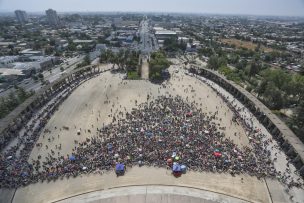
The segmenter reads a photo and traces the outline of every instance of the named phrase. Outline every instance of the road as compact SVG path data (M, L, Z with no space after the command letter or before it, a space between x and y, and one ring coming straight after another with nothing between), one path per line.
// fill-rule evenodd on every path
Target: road
M147 80L149 79L149 67L148 60L147 60L150 56L151 53L158 50L159 48L157 41L157 40L154 34L149 31L152 30L149 23L149 20L145 19L146 20L141 21L139 31L141 40L139 44L139 50L141 50L141 57L143 60L141 74L141 78Z
M149 55L151 53L159 49L159 47L156 39L153 33L150 33L151 28L148 20L143 20L140 24L140 30L139 28L140 38L141 40L139 44L139 48L143 54Z
M64 64L57 66L56 66L50 71L44 71L43 73L45 81L53 82L54 81L58 79L62 74L67 73L73 70L79 62L80 63L84 58L84 56L79 56L81 57L76 57L68 59ZM25 79L17 84L18 86L23 88L27 91L36 91L40 89L43 85L42 86L41 82L36 82L31 78L27 78L29 79ZM5 97L9 95L9 93L13 92L16 90L14 88L10 88L0 93L0 97ZM63 72L59 69L63 66L64 70Z

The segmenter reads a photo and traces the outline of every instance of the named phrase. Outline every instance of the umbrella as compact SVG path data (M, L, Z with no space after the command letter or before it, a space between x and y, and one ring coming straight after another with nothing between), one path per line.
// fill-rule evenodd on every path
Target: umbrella
M192 117L192 112L188 112L186 115L186 117Z
M69 160L73 161L77 160L76 159L74 155L70 155L69 158Z
M219 152L214 152L214 156L217 157L221 157L223 155Z
M113 146L111 143L108 143L107 146L108 150L112 150Z
M172 158L173 158L177 155L176 152L173 152L172 154Z
M182 172L186 172L186 166L185 165L181 165L181 170Z
M21 176L24 177L28 176L28 173L27 172L23 172L22 171Z

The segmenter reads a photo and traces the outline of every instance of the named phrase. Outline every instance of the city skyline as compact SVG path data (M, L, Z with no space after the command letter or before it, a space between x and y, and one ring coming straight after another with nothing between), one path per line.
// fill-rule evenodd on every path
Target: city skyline
M130 12L168 12L185 13L220 14L252 15L285 16L304 16L304 0L293 0L289 1L285 0L269 0L265 1L261 0L230 0L229 2L222 0L205 0L201 1L195 0L169 0L165 1L157 0L152 1L128 0L101 1L91 0L84 2L80 0L70 0L58 1L60 0L47 1L29 0L22 2L15 0L0 0L0 12L12 12L18 9L24 10L28 12L43 12L48 9L51 8L59 12L109 12L113 11Z

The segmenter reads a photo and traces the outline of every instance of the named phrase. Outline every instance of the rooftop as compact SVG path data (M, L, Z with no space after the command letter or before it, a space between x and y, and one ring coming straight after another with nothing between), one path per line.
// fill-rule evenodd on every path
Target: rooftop
M166 30L162 30L160 31L156 31L155 35L176 35L176 32L174 31Z

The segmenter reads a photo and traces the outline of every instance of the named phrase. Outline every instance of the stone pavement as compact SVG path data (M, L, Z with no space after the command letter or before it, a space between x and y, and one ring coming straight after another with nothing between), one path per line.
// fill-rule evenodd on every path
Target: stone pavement
M128 187L116 188L108 190L98 191L77 196L60 201L57 203L79 203L83 202L98 203L114 203L118 202L129 203L180 203L188 202L195 203L217 203L221 202L230 203L245 203L249 202L236 198L203 190L200 190L191 188L171 186L132 186Z
M125 175L117 178L114 172L109 172L102 175L94 174L67 179L59 180L55 182L33 184L23 188L18 189L14 198L14 203L29 203L52 202L57 201L77 195L103 190L120 187L133 186L147 186L151 185L166 186L175 186L195 188L225 195L251 202L267 203L271 202L267 187L264 180L259 180L255 177L245 175L241 175L234 177L228 174L189 172L181 177L177 178L173 177L170 170L162 169L164 168L144 167L132 167L134 168L129 168Z

